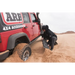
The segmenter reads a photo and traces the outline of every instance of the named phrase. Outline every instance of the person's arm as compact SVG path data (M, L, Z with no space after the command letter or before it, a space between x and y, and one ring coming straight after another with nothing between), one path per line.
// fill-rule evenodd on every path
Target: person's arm
M53 35L51 31L49 29L48 34L50 38L53 36Z
M43 40L44 39L46 39L46 37L44 33L42 35Z
M41 34L42 38L44 38L44 34Z

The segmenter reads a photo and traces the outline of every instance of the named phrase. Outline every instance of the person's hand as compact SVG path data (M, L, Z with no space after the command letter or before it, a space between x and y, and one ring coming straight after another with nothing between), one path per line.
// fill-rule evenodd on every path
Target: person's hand
M41 40L44 40L44 38L41 38Z
M49 46L49 45L48 44L48 46Z

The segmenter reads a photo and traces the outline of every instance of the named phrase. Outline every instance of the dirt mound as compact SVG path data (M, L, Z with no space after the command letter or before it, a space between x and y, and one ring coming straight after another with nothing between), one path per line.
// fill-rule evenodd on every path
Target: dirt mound
M54 49L52 51L48 49L44 49L42 43L42 41L40 41L40 38L37 40L32 44L31 45L32 53L28 60L26 61L25 62L71 62L75 62L75 44L74 46L75 42L75 34L65 34L61 35L58 35L58 42L57 40L58 44L59 45L55 45ZM24 62L19 57L17 53L16 47L15 50L13 54L4 61L5 62Z
M66 31L68 32L60 33L61 34L70 34L75 33L74 31Z
M46 50L43 55L43 57L42 61L45 62L75 62L75 59L70 56L64 55L66 54L56 52L52 52L48 50Z

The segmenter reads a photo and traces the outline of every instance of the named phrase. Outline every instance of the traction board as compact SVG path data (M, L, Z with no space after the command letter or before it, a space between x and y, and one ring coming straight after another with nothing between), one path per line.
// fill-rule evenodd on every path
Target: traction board
M49 48L49 47L46 41L47 40L42 40L42 41L44 48L50 49Z

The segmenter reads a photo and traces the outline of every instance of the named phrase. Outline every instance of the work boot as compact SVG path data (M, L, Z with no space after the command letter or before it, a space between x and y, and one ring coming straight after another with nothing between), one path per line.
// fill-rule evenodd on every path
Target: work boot
M54 45L57 45L59 43L55 42Z
M49 49L52 51L53 49L54 48Z

